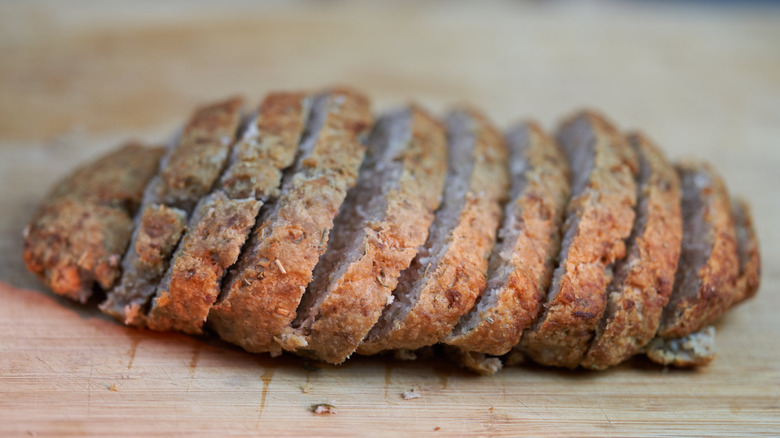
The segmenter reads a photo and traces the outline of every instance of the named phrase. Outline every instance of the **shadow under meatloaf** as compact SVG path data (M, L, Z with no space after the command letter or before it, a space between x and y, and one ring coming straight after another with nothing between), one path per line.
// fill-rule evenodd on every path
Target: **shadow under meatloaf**
M127 247L132 231L133 217L141 201L144 189L157 171L159 162L165 150L161 147L147 148L135 143L130 143L92 162L81 167L72 174L56 184L55 188L40 205L24 232L24 260L29 270L37 275L53 292L84 303L91 296L95 281L103 289L110 289L120 276L119 262Z
M477 297L485 287L488 258L493 247L501 213L501 203L507 195L508 185L506 145L502 136L483 115L472 109L459 109L447 117L449 149L448 168L442 204L437 211L426 241L411 264L401 275L393 295L393 299L357 350L361 354L372 354L391 349L415 349L436 343L451 331L460 317L472 307Z
M538 317L548 290L560 245L561 228L570 188L569 168L563 153L555 142L533 121L516 126L507 133L510 156L511 199L505 207L503 224L498 233L499 241L494 248L490 258L488 273L488 285L471 310L463 316L444 342L470 352L502 356L519 342L523 330L529 327Z
M280 337L286 349L332 363L340 363L352 354L390 301L401 271L407 267L428 236L428 229L440 200L446 174L446 132L443 125L420 108L413 106L390 113L380 118L368 136L366 157L360 169L357 184L349 193L334 223L332 239L315 269L313 279L298 309L298 316L289 330Z
M201 199L192 215L189 225L158 288L147 318L147 327L157 330L178 330L199 335L211 307L220 293L222 277L238 258L249 233L254 226L259 209L266 202L278 196L282 170L292 164L308 113L310 99L303 93L274 93L264 99L254 120L248 124L240 140L233 146L227 168L211 194Z
M274 340L295 318L295 311L306 288L312 277L312 272L319 258L328 246L329 233L333 226L333 221L350 187L354 186L364 150L361 140L372 123L369 101L362 95L347 89L334 89L316 97L293 167L284 176L278 200L263 211L244 251L226 279L221 295L211 309L208 318L208 323L224 340L238 345L251 352L281 352L281 348Z
M558 266L555 271L543 314L533 328L526 330L521 340L520 348L528 357L540 364L573 368L579 365L589 346L597 326L601 320L606 304L606 289L612 279L612 264L625 256L625 239L629 237L635 219L636 190L635 175L638 171L637 157L626 140L604 117L586 110L563 124L558 135L558 141L566 154L572 170L573 181Z
M682 188L683 236L680 257L671 298L664 310L657 336L665 338L681 338L701 329L719 318L740 295L735 289L739 268L737 235L728 194L720 176L706 163L688 162L677 165Z
M615 365L633 356L652 339L659 325L663 308L668 302L672 289L679 256L682 237L682 220L680 182L675 170L662 153L648 138L640 134L629 135L629 141L639 157L638 200L633 231L627 242L627 256L616 263L614 279L607 289L607 306L601 323L597 328L594 340L581 364L584 368L603 369Z
M150 182L145 191L140 212L136 215L134 232L122 262L122 275L120 283L109 292L106 300L100 307L102 311L130 325L144 326L146 309L162 276L166 272L171 256L186 225L189 213L202 196L207 194L223 169L229 148L233 143L240 120L241 98L233 98L225 101L202 107L196 110L182 131L176 143L162 160L160 173Z

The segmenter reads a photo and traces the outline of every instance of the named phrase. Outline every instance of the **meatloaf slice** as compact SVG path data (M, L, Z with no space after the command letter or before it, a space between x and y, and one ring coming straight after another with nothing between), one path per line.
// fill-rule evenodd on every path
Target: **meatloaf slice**
M273 341L295 318L295 311L308 284L317 261L328 246L328 238L335 218L348 190L356 183L358 169L364 154L362 138L372 123L369 101L362 95L347 89L336 89L319 95L314 100L293 168L284 176L279 199L261 213L246 249L226 279L221 295L209 313L208 322L221 337L252 352L281 352L281 347Z
M682 224L680 183L674 167L666 160L662 152L645 135L633 134L628 138L639 159L638 200L634 228L627 244L627 256L616 263L615 276L607 291L607 307L601 323L597 328L594 340L582 362L582 366L591 369L603 369L622 362L635 354L652 339L659 325L662 311L671 293L682 241Z
M665 308L657 335L664 338L681 338L701 329L721 316L738 296L735 290L739 269L737 234L732 214L730 201L721 177L707 163L688 162L677 165L682 187L683 238L681 252L670 302Z
M449 333L463 314L469 310L486 285L488 258L493 247L501 213L501 203L507 195L508 185L506 145L501 133L491 125L483 115L473 109L458 109L447 117L449 144L448 168L442 204L437 212L425 244L418 249L418 253L411 265L402 274L393 295L393 301L384 311L376 325L368 334L357 351L361 354L372 354L391 349L414 349L433 344Z
M360 169L357 185L349 192L334 225L328 248L315 268L313 279L301 301L293 327L279 338L285 348L332 363L340 363L350 356L380 316L382 311L390 301L401 271L408 267L417 252L417 248L425 242L434 213L440 202L446 174L446 131L443 125L417 106L413 105L380 118L368 137L366 158Z
M625 240L630 235L634 221L637 190L634 177L638 170L638 163L634 152L624 137L605 118L586 110L563 124L558 135L558 141L568 158L573 174L572 197L567 207L567 215L558 266L555 271L543 314L533 328L526 331L521 339L521 349L532 360L545 365L572 367L578 366L588 348L604 311L606 303L606 289L612 279L612 267L615 261L625 257Z
M159 162L164 152L164 148L147 148L132 142L80 168L57 184L55 190L43 201L24 232L24 260L29 270L37 275L54 292L84 303L91 295L95 281L104 289L111 288L120 275L119 262L127 247L132 231L133 217L142 199L144 188L157 171Z
M254 225L259 210L263 202L278 196L282 170L291 165L305 125L310 99L303 93L273 93L264 98L254 122L249 123L241 138L233 148L227 168L214 192L200 201L189 223L189 228L172 259L169 269L158 288L146 324L156 330L178 330L190 333L201 333L203 323L220 292L223 275L238 259L241 249Z
M168 266L171 256L186 225L190 210L200 199L210 191L225 164L229 148L233 143L240 120L241 99L234 98L199 108L195 111L177 139L176 143L162 160L160 174L153 179L146 188L140 210L135 219L135 229L129 246L122 261L122 279L109 293L106 300L100 307L102 311L130 325L141 325L145 323L146 308Z
M560 230L570 189L570 176L565 156L556 143L534 122L522 123L508 132L507 138L510 154L511 199L505 207L503 224L498 233L499 240L490 257L487 288L470 311L462 317L452 332L445 338L444 342L470 352L503 355L519 342L522 332L534 322L546 297L560 245Z

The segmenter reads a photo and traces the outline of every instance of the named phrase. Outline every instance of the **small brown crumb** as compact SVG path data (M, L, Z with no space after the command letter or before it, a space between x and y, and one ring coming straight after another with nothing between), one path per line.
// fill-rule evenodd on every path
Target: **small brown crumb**
M405 400L420 398L422 396L417 392L416 388L409 389L411 390L406 391L402 394L402 398Z
M283 274L287 274L287 272L279 259L275 259L274 261L277 266L281 272Z
M436 427L432 430L436 431L439 431L441 428L437 426L438 427Z
M310 392L311 387L309 383L306 383L301 387L302 393L307 394Z
M322 403L320 404L316 404L311 406L311 411L316 414L321 415L326 414L330 414L334 415L338 412L335 406L330 404Z
M110 384L104 383L100 383L109 390L113 392L117 392L119 391L118 387L114 384L108 385Z

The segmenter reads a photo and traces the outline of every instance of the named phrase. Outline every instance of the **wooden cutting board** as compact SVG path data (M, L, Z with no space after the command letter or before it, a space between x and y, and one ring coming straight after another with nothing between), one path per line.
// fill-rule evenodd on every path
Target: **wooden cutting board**
M392 435L473 436L780 435L780 233L776 227L780 213L780 10L760 7L636 4L582 5L534 2L357 4L340 2L279 4L176 2L157 5L150 2L49 2L0 2L0 334L0 436L119 435ZM531 115L551 128L562 115L584 105L599 107L624 128L641 127L660 143L672 158L691 156L710 159L724 175L732 192L747 196L754 207L764 260L763 284L757 298L731 312L717 326L720 357L709 366L698 370L665 369L638 359L604 372L567 371L529 366L511 367L492 377L477 377L456 368L443 357L410 363L381 358L356 358L341 366L313 366L297 358L248 354L218 341L125 328L94 310L52 295L25 270L21 259L21 230L49 186L77 164L132 137L153 141L165 140L196 103L243 91L254 103L269 89L320 87L335 83L349 84L369 93L379 110L411 98L436 111L465 100L485 109L502 126ZM317 416L309 409L320 402L335 405L338 414ZM404 401L401 394L414 388L421 397Z

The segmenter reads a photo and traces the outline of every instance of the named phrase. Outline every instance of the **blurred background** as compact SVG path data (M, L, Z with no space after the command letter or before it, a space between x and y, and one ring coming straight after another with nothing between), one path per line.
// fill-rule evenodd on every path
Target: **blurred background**
M780 163L780 5L771 2L561 1L368 1L230 1L0 1L0 181L6 188L4 205L13 205L24 219L3 222L3 233L17 233L49 185L81 161L132 137L163 142L198 103L242 92L253 107L268 90L321 88L335 83L352 86L370 95L379 111L412 99L439 113L455 103L469 102L484 110L502 128L519 119L534 118L552 129L560 118L583 106L597 107L625 129L641 127L673 157L692 156L709 159L722 170L734 192L748 194L763 186ZM778 202L753 202L764 218L780 214Z

